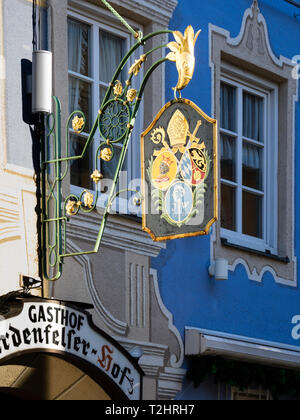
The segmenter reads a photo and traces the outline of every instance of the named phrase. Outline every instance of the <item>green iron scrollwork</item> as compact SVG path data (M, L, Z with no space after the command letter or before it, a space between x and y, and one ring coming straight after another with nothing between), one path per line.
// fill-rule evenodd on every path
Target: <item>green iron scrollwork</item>
M164 30L144 36L140 33L136 33L137 42L125 56L118 67L107 90L97 117L93 125L80 155L70 157L70 125L76 134L82 133L86 125L86 118L82 111L78 110L71 113L67 120L65 130L65 146L66 156L62 156L61 104L58 98L54 97L55 110L48 118L45 125L45 134L42 146L42 227L43 271L44 279L50 281L58 280L62 274L62 266L64 258L78 255L98 253L107 219L114 199L123 191L116 191L120 172L124 163L130 139L145 88L150 76L158 66L165 62L169 58L163 58L154 63L145 74L138 92L131 88L132 78L136 76L149 55L158 49L168 45L161 45L145 53L130 67L128 79L124 88L119 80L120 74L138 48L146 45L147 41L156 36L173 33L169 30ZM96 208L99 195L99 189L95 188L94 194L84 189L79 196L72 194L63 199L62 184L68 173L71 162L83 158L92 144L98 129L101 139L94 156L94 171L91 177L96 185L101 180L100 159L110 163L115 155L114 145L117 143L122 145L112 184L109 191L97 238L93 249L88 251L75 253L68 253L66 243L66 229L70 217L76 216L79 212L90 213ZM136 200L137 204L143 197L139 196ZM131 190L134 194L138 192Z
M184 34L177 31L164 30L152 33L145 36L140 32L136 32L116 10L105 0L100 0L133 35L137 42L124 57L115 72L107 90L97 117L91 129L82 151L78 156L70 156L70 124L75 134L81 134L86 128L86 117L82 111L73 111L68 117L65 128L65 156L62 158L61 105L59 99L54 97L55 111L45 122L45 131L42 141L41 162L42 206L42 267L44 279L50 281L58 280L62 274L62 266L64 258L73 256L98 253L107 220L113 201L124 190L116 191L120 173L124 163L131 135L147 82L156 68L168 60L175 61L179 76L177 85L174 89L175 99L177 93L187 85L191 79L194 71L195 62L194 55L194 46L200 31L195 35L192 27L188 26ZM101 180L100 161L111 162L115 155L115 144L121 145L121 150L99 229L98 235L93 249L85 252L67 253L66 235L67 225L70 217L76 216L79 212L90 213L95 210L99 196L97 185ZM71 194L63 199L62 184L68 173L71 162L85 157L94 140L97 129L100 134L101 140L94 157L94 172L90 175L96 186L94 194L84 189L79 195ZM157 36L173 34L176 41L156 47L141 55L129 69L129 76L124 88L119 80L120 74L138 48L146 46L147 41ZM152 65L145 74L138 91L131 88L133 77L137 76L148 56L158 50L167 47L171 50L169 54ZM132 190L127 190L136 194L136 203L140 202L142 198L139 192Z

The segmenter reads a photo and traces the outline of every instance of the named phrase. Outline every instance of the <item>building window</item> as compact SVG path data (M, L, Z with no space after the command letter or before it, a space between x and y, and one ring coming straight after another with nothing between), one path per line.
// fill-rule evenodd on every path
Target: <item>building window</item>
M93 117L92 100L92 96L95 80L93 76L91 58L91 26L70 18L68 20L68 56L69 78L69 114L78 109L86 115L86 121L85 132L79 135L75 135L74 133L70 133L71 156L75 156L81 154L86 140L91 127ZM71 161L70 171L71 183L75 185L87 188L91 188L90 172L92 155L89 150L89 155L83 159Z
M271 91L266 87L265 89L227 76L221 79L220 94L220 121L221 197L221 236L232 243L262 251L269 251L276 252L277 241L273 231L277 206L276 197L276 181L277 173L275 164L277 157L277 137L272 135L276 130L276 122L274 118L275 101L272 93L277 89L273 86ZM268 211L272 208L272 218Z
M294 159L295 143L295 104L298 99L297 80L292 78L293 63L286 57L277 58L271 48L266 20L259 10L256 2L245 11L240 32L235 38L226 29L210 24L210 63L212 71L213 114L220 124L219 154L223 154L220 164L220 212L213 238L212 258L222 257L228 259L230 271L235 271L237 264L243 264L250 279L261 282L265 273L269 272L278 284L297 286L296 258L294 253L295 211L294 205L295 189ZM252 221L251 225L247 217L250 212ZM252 111L246 109L250 103ZM223 103L221 110L221 96Z
M69 114L78 109L86 115L86 125L83 133L77 134L70 128L70 156L76 156L81 154L89 134L96 119L109 84L118 66L125 54L131 47L135 40L131 40L130 34L93 19L83 17L72 12L68 18L68 66L69 88ZM97 131L93 142L84 158L71 161L70 170L70 176L72 188L75 194L78 188L84 188L92 190L95 186L90 177L95 167L95 152L101 141L99 131ZM100 170L105 180L98 185L102 193L107 190L114 175L122 145L117 143L114 147L114 159L110 162L100 161ZM137 175L137 170L140 160L131 158L131 151L136 140L134 134L128 152L128 156L123 166L122 170L126 179L123 186ZM119 78L123 85L128 77L128 68L124 67ZM98 205L103 206L105 202L103 193ZM138 76L135 81L137 85L140 80ZM123 204L122 211L127 212ZM136 127L141 123L139 118ZM118 203L123 201L119 198Z

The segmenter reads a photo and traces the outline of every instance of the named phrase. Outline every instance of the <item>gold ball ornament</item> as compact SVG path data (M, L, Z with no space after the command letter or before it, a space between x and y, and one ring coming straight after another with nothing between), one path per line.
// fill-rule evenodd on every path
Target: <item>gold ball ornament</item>
M72 126L73 130L77 133L80 133L84 125L84 118L82 117L75 116L72 121Z
M109 148L105 148L100 151L100 158L105 161L107 162L111 161L112 157L112 150Z
M103 179L103 175L97 170L95 170L91 175L92 180L97 184L99 181Z
M126 97L129 102L133 102L137 95L137 91L134 89L129 89L127 93L127 96Z

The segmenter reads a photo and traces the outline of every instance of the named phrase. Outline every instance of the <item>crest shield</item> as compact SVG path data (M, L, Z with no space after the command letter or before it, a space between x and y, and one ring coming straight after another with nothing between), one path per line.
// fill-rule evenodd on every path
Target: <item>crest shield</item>
M143 205L143 230L147 231L155 242L156 241L208 234L210 227L217 219L218 206L217 135L217 122L208 116L192 102L186 99L176 99L165 105L152 123L141 136L141 146Z

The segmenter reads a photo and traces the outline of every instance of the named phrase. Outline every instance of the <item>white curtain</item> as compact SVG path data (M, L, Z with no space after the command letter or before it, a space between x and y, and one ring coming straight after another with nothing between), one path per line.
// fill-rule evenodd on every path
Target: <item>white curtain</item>
M261 152L259 148L255 146L253 146L244 142L243 147L243 165L249 168L254 169L260 169L261 167Z
M244 136L258 141L263 142L263 99L254 95L250 94L244 92L243 99L243 134ZM243 164L248 167L254 169L261 169L261 153L262 149L256 146L251 145L244 142L243 147Z
M263 99L253 95L244 92L243 101L243 135L246 137L257 140L263 142Z
M83 75L85 72L84 65L82 65L83 51L83 47L88 47L84 41L83 30L86 30L86 25L82 24L79 22L72 20L74 19L68 19L68 56L69 70L73 71L80 74L83 70Z
M222 134L221 137L221 159L223 160L234 161L235 159L235 148L233 142L235 140L228 136Z
M236 88L222 83L221 88L221 128L223 128L235 132L236 130Z
M85 24L68 18L68 56L69 70L81 74L88 76L89 74L89 36L90 30L89 26ZM76 109L80 109L79 103L80 101L80 80L71 76L69 79L69 106L70 112Z
M264 127L263 123L264 119L263 111L263 98L244 92L243 97L243 136L262 142L263 142L263 133ZM227 129L232 131L236 131L235 123L236 115L236 88L223 83L221 86L221 128ZM244 142L243 147L243 164L250 168L259 169L261 164L261 152L259 148L251 145ZM230 137L222 135L221 149L222 159L227 160L234 160L234 149Z
M125 42L124 40L109 33L108 32L100 31L99 38L99 45L100 53L99 51L100 63L100 79L102 82L109 83L111 80L114 74L124 55L125 46Z
M89 54L90 26L70 18L68 20L68 66L69 70L82 75L89 76ZM69 114L76 110L80 110L84 112L88 120L87 129L89 124L89 113L90 93L90 87L88 83L81 81L78 77L69 76ZM90 187L89 170L89 155L84 159L71 162L71 169L70 171L72 184L88 188ZM70 155L73 156L81 154L84 144L84 140L78 136L72 135L70 143Z

